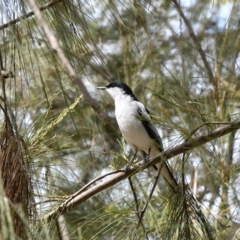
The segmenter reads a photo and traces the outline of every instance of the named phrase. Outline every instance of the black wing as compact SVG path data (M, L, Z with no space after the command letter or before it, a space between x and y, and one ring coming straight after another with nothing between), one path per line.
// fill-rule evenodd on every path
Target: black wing
M151 138L155 140L158 145L159 151L163 152L163 147L161 139L156 128L152 122L151 123L151 118L149 112L144 106L143 104L139 103L138 102L138 107L137 111L140 119L147 132ZM178 192L178 184L174 177L172 172L170 168L167 163L167 162L164 161L160 166L161 166L161 173L165 179L169 184L173 190L174 192ZM152 167L156 168L154 169L157 170L158 168L156 165Z
M155 126L152 124L150 114L148 110L144 106L144 110L142 110L139 106L137 112L138 112L139 118L143 124L146 130L150 137L151 138L157 142L159 150L160 151L162 152L163 150L163 145L161 139Z

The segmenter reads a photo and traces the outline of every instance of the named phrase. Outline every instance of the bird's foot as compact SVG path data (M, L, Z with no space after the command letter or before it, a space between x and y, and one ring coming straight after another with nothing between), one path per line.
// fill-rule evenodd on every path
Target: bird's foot
M126 173L129 172L131 165L134 161L136 158L136 156L138 152L137 150L131 158L129 162L131 164L129 164L125 167L125 171Z
M151 148L149 148L148 154L145 154L144 159L143 159L145 164L147 164L149 162L150 158L150 154Z
M125 173L128 173L130 171L130 167L132 167L128 164L125 168Z
M147 164L148 163L150 158L148 154L143 158L145 159L143 159L145 164Z

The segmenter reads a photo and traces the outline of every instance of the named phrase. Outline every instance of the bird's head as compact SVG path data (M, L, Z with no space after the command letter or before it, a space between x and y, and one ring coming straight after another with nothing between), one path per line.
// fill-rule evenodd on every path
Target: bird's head
M130 87L124 83L122 82L113 82L104 87L98 87L98 89L102 90L106 90L114 100L121 98L130 97L134 100L138 101L138 100L133 93Z

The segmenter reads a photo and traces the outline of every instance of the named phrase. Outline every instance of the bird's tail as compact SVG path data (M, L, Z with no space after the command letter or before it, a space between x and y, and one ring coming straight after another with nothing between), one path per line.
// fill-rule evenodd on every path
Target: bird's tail
M158 169L161 168L161 172L160 172L161 174L172 189L174 192L178 192L179 190L179 186L170 168L170 167L166 161L163 161L161 158L160 163L159 163L154 166Z

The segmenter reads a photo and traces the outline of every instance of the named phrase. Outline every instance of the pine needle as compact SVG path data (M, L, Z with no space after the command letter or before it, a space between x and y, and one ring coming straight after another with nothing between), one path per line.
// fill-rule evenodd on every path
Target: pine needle
M46 126L41 127L36 133L32 140L31 146L36 146L40 141L44 139L44 138L54 127L55 126L59 123L66 117L69 112L73 110L76 106L83 98L83 97L81 94L79 97L75 99L75 100L69 107L65 108L59 116L55 119L51 120L49 124Z

